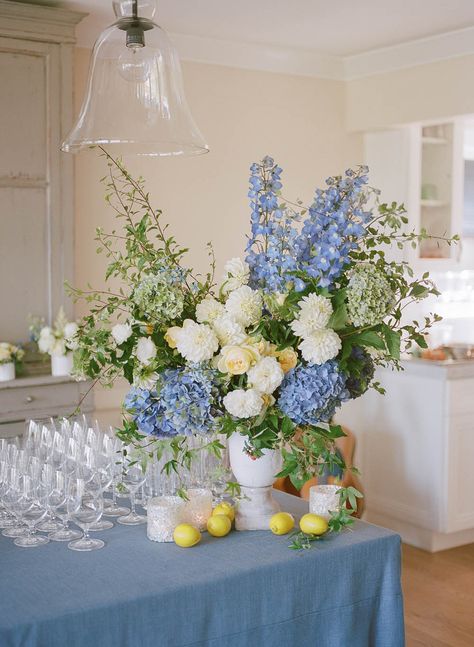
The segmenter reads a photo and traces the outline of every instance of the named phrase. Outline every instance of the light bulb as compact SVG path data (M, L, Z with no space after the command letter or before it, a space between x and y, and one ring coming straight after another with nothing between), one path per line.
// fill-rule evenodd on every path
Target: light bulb
M117 63L120 76L125 80L131 83L141 83L147 81L151 72L151 63L146 47L126 47L120 56Z

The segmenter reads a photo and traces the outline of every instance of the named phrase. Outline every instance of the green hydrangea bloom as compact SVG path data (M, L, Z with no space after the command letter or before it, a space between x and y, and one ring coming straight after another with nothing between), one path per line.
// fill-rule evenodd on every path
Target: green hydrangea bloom
M184 296L181 282L182 277L177 269L177 271L166 268L156 274L149 275L142 279L133 292L132 297L133 301L140 311L142 315L146 317L151 321L159 325L166 324L177 318L182 314L184 307Z
M352 273L347 290L347 308L349 320L355 327L370 326L380 323L389 312L394 302L394 295L390 285L386 278L375 266L367 264L360 264L355 267Z

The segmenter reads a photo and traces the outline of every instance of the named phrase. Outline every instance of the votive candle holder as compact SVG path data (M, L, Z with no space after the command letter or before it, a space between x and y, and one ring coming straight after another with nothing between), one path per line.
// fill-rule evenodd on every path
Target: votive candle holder
M152 498L147 505L147 535L150 540L162 543L173 541L173 533L176 526L187 521L186 514L187 503L181 497L168 495Z
M340 509L340 498L338 493L341 488L341 485L318 485L310 487L310 512L318 515L329 521L332 511L336 511Z
M203 488L191 488L187 490L188 501L186 503L186 507L185 512L186 522L191 524L198 528L201 531L206 530L208 520L212 514L212 493L210 490Z

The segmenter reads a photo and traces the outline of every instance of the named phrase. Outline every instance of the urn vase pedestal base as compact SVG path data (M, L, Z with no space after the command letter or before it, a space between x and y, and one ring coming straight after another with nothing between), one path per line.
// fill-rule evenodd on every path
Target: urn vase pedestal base
M256 530L268 530L271 517L280 510L280 506L273 497L273 488L271 485L264 487L251 487L241 486L241 494L243 498L239 501L236 514L235 523L235 527L237 531Z

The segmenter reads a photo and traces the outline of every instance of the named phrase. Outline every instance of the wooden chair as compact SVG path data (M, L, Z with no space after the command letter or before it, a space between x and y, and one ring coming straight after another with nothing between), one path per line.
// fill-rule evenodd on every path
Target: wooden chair
M354 434L348 429L343 427L346 436L336 439L336 446L342 457L347 467L352 467L356 443ZM274 485L274 488L305 499L309 501L309 491L312 486L318 484L318 478L314 477L307 481L299 491L293 486L288 476L277 480ZM324 482L330 483L340 481L342 487L347 487L352 486L363 493L363 487L358 477L354 473L347 469L342 476L342 480L329 475L324 477ZM365 506L364 499L357 499L357 512L355 516L360 518L363 512Z

